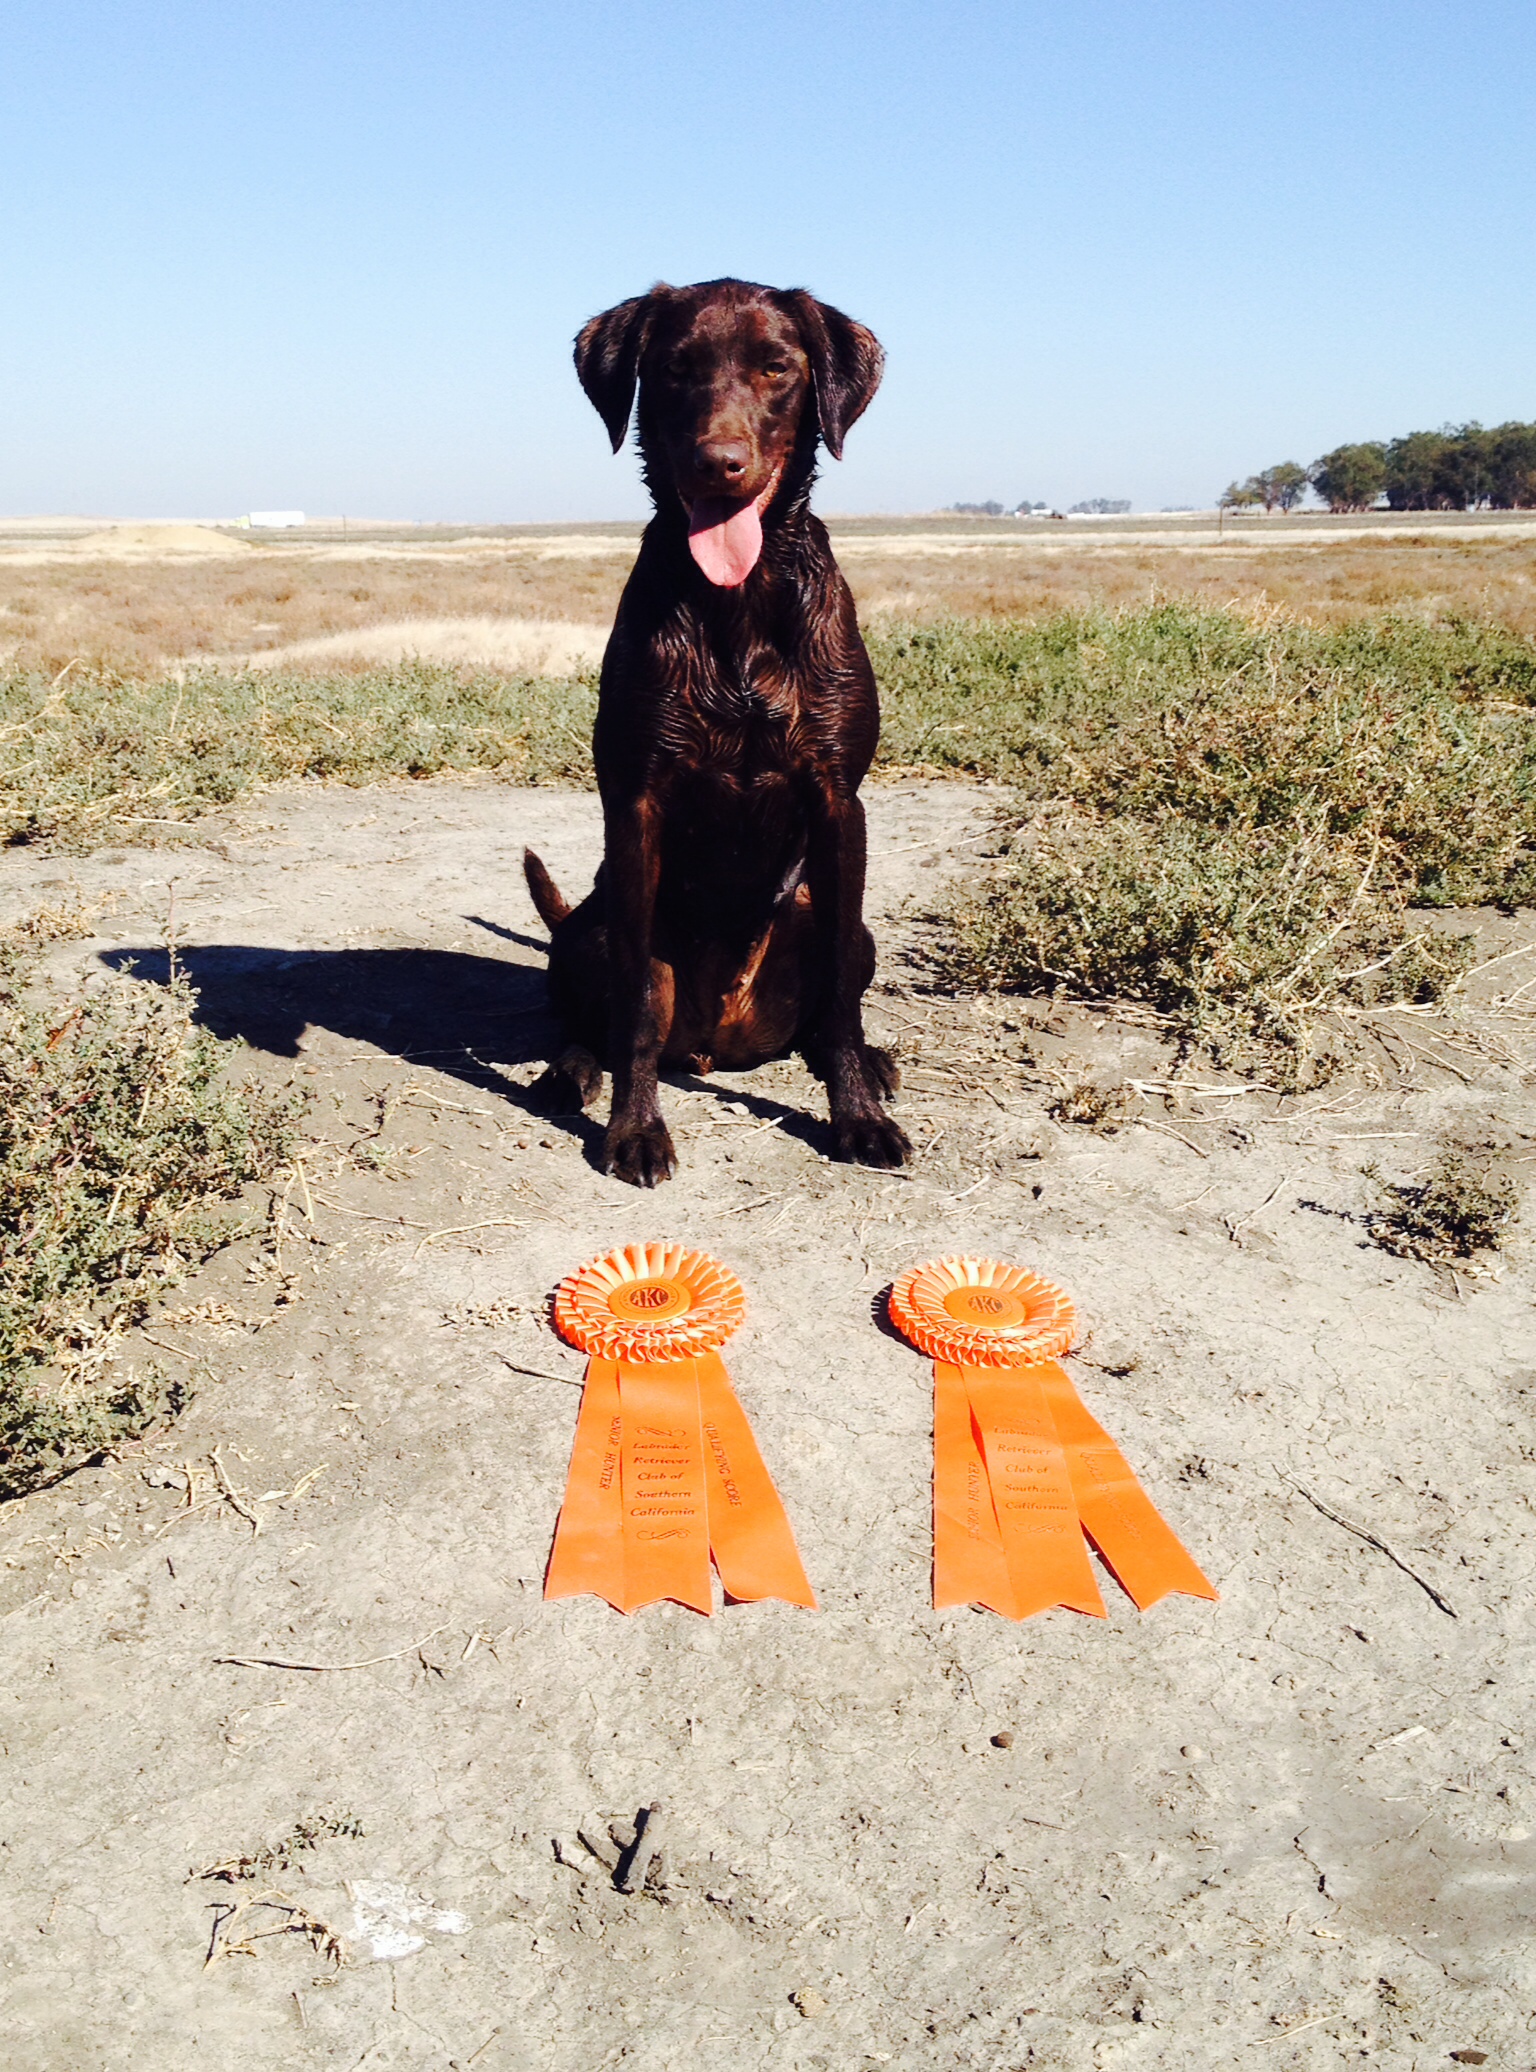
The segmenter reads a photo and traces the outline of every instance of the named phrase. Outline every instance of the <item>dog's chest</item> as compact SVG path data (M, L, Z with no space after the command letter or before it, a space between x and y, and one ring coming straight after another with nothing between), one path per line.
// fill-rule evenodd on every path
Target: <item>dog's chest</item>
M771 651L760 651L736 665L707 652L696 656L696 666L665 702L663 733L669 750L702 777L711 777L727 787L750 786L790 774L806 760L804 691L795 671Z

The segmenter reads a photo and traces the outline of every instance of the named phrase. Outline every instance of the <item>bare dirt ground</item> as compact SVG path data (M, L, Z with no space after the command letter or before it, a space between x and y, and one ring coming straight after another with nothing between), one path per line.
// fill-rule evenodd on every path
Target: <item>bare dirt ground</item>
M941 999L906 958L924 896L984 838L989 796L975 786L886 786L872 795L872 906L883 953L870 1024L904 1055L915 1166L897 1176L827 1162L820 1091L796 1063L668 1089L681 1176L644 1198L596 1170L597 1122L539 1119L524 1099L546 1036L539 936L516 866L531 839L569 890L585 889L600 841L591 797L474 784L296 791L205 823L202 848L65 861L13 850L2 862L5 910L27 911L68 885L116 899L98 938L57 952L60 988L165 972L167 919L215 1028L247 1038L252 1070L311 1089L307 1148L270 1238L244 1240L173 1297L134 1355L184 1371L198 1393L177 1426L0 1514L8 1667L0 1708L5 1843L0 2029L16 2072L280 2068L853 2068L1432 2067L1476 2049L1500 2069L1536 2066L1536 1786L1530 1750L1536 1355L1528 1232L1493 1276L1453 1279L1369 1243L1362 1163L1415 1173L1444 1134L1526 1160L1536 1126L1528 1020L1406 1034L1363 1075L1284 1101L1209 1074L1104 1137L1047 1119L1053 1075L1163 1082L1169 1065L1152 1032L1044 1004ZM597 1251L644 1236L706 1245L742 1274L751 1307L728 1362L795 1525L822 1607L654 1608L625 1620L597 1601L541 1602L582 1369L545 1322L553 1284ZM1222 1593L1137 1615L1107 1578L1108 1622L929 1608L930 1374L875 1318L878 1294L904 1264L954 1249L987 1251L1062 1279L1086 1322L1077 1380ZM581 1840L659 1798L674 1820L664 1887L625 1898ZM336 1933L344 1962L275 1927L303 1918ZM1527 946L1531 929L1490 917L1485 953ZM195 1874L245 1858L245 1880Z

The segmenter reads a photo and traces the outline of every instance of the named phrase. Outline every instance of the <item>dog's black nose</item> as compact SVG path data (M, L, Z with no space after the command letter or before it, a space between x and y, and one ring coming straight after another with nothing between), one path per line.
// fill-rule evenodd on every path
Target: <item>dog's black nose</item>
M705 439L697 442L694 451L694 464L699 477L728 492L742 482L750 464L750 451L745 441L728 439Z

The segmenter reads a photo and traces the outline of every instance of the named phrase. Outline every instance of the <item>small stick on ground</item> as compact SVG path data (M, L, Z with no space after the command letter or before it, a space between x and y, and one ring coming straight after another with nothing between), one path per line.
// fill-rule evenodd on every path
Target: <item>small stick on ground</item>
M584 1386L583 1378L574 1376L563 1376L521 1365L498 1352L493 1355L512 1372L580 1388Z
M1242 1244L1241 1232L1266 1208L1272 1203L1288 1182L1290 1176L1286 1174L1281 1177L1259 1205L1237 1219L1223 1218L1230 1240L1241 1248Z
M340 1968L345 1956L341 1938L331 1926L280 1890L269 1888L233 1903L218 1903L204 1967L205 1972L232 1955L255 1956L255 1943L276 1935L301 1934L314 1949ZM265 1927L249 1925L252 1916L267 1909L284 1916L277 1924Z
M423 1647L447 1628L443 1624L421 1639L387 1654L356 1662L328 1664L279 1658L213 1657L216 1663L232 1666L251 1667L266 1667L306 1673L342 1673L360 1670L397 1660Z
M664 1845L666 1818L664 1809L660 1802L654 1802L640 1813L635 1841L620 1868L616 1881L618 1890L627 1894L643 1891L647 1874Z
M1300 1484L1285 1477L1321 1514L1383 1553L1396 1566L1420 1587L1445 1614L1453 1618L1459 1616L1444 1597L1424 1578L1415 1571L1383 1540L1368 1529L1339 1514Z
M1257 2039L1252 2047L1264 2047L1287 2039L1304 2030L1313 2028L1335 2017L1331 2013L1316 2016L1295 2024L1273 2036Z
M220 1448L215 1446L210 1452L209 1459L214 1470L220 1493L238 1513L253 1524L253 1536L258 1536L261 1530L261 1515L251 1507L230 1482L222 1462Z
M614 1847L598 1827L578 1827L577 1836L581 1843L611 1875L617 1874L620 1858Z
M528 1228L526 1219L491 1218L461 1226L454 1226L432 1231L421 1239L416 1249L418 1255L428 1245L439 1239L452 1235L493 1228Z
M1168 1124L1156 1121L1146 1117L1136 1117L1131 1119L1139 1126L1145 1129L1168 1135L1179 1141L1203 1159L1208 1158L1209 1152L1193 1140Z
M145 1341L186 1361L190 1364L198 1365L200 1355L185 1350L145 1330L141 1330L140 1335Z

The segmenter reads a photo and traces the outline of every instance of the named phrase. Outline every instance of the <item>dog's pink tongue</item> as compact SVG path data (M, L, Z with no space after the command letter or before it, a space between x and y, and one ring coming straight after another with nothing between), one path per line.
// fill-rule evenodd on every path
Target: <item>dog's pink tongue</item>
M761 555L763 538L760 513L756 499L741 501L704 496L694 501L690 510L689 548L694 560L711 583L721 587L736 587L743 584Z

